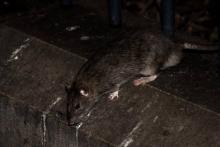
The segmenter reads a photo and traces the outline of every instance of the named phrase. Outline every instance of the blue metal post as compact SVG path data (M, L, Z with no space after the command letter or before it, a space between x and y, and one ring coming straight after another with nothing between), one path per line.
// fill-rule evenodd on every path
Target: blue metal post
M109 21L111 26L116 27L117 27L121 26L122 21L121 18L122 20L121 15L121 0L108 0L108 7Z
M162 31L165 36L170 37L174 37L175 23L175 11L174 0L162 0L161 3L161 19Z

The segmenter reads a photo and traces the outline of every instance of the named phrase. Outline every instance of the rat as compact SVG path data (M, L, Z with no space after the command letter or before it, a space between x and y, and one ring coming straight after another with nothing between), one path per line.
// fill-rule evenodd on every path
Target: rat
M118 98L119 91L121 86L128 81L132 81L134 86L144 85L156 79L162 70L163 70L176 65L181 61L182 55L182 48L186 45L178 45L166 37L159 33L157 34L149 32L145 33L136 33L128 38L121 41L115 45L98 51L83 65L77 74L71 86L67 91L67 114L69 125L73 125L78 123L84 121L89 114L92 109L101 97L105 96L110 100L114 100Z

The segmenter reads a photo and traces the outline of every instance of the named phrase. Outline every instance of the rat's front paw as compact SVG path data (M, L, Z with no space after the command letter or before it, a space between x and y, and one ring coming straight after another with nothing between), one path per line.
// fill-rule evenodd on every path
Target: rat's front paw
M118 99L119 97L118 93L119 95L119 90L116 91L111 93L110 94L108 98L111 100Z

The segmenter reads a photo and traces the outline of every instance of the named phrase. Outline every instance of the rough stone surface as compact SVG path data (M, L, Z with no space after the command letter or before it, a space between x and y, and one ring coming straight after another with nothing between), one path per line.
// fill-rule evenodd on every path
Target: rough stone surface
M112 146L127 147L131 146L134 147L158 147L162 146L167 147L205 147L209 146L216 147L220 146L220 115L209 110L183 100L183 99L175 96L149 85L142 87L134 87L129 83L121 89L118 100L111 101L104 97L93 110L87 122L84 122L82 126L78 131L78 136L75 128L68 127L66 123L66 104L64 87L69 84L80 67L86 60L76 55L70 53L59 48L5 26L1 26L0 29L0 124L0 146L9 147L38 146L59 147L63 146L72 147L76 146L78 140L79 147L108 147Z
M5 93L20 100L20 101L24 101L30 105L40 110L45 111L47 110L49 105L50 105L59 98L65 97L65 93L64 89L73 78L77 71L80 67L86 60L77 56L75 57L56 47L48 44L37 39L8 28L6 27L1 27L0 32L1 55L0 62L1 68L0 79L0 88L2 93Z
M141 87L134 87L131 85L126 85L121 91L120 98L116 101L109 101L103 100L91 114L90 118L81 129L89 134L93 134L118 146L124 146L141 147L146 146L152 147L156 146L173 147L171 146L180 147L184 147L188 146L197 147L205 147L209 146L218 147L220 143L219 141L220 119L218 114L208 112L208 111L169 94L151 86Z
M175 67L161 73L157 81L151 84L158 88L183 98L188 101L190 101L203 107L214 111L220 113L220 98L219 100L220 92L220 72L218 62L219 64L219 59L217 53L205 53L201 54L197 53L185 53L183 58L182 63Z
M4 95L0 94L0 146L3 147L27 147L29 146L38 147L42 146L42 138L41 133L42 135L41 122L41 114L39 111L35 110L25 103L19 102L15 99L8 97Z
M0 146L5 147L24 147L28 146L35 147L45 146L52 147L59 147L63 146L68 147L75 147L76 143L76 129L68 127L66 123L65 116L60 113L51 113L51 109L63 101L65 101L65 86L68 86L81 65L87 60L84 58L74 55L54 46L30 36L5 26L0 26L0 50L1 54L0 63L0 108ZM94 139L90 136L83 135L83 133L79 132L78 136L79 146L108 147L106 143L102 141Z

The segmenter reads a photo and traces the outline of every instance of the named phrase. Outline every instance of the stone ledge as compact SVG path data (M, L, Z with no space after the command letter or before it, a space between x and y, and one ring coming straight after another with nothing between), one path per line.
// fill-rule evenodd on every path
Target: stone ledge
M61 120L58 114L51 112L52 108L65 100L65 92L64 88L72 79L81 65L86 61L86 59L65 51L61 49L40 40L36 38L20 32L14 29L2 25L0 28L0 50L1 54L0 63L0 118L0 146L8 147L41 146L47 146L58 147L62 146L71 147L75 146L76 142L76 130L66 125L65 120ZM107 146L105 142L88 137L81 132L79 134L80 146L87 146L89 145L99 147Z
M0 146L17 146L48 146L59 147L63 146L72 147L76 145L76 129L66 126L65 117L66 106L64 86L70 83L80 66L87 60L76 55L70 53L30 36L5 26L1 26L0 29L0 92ZM207 110L176 97L149 85L142 87L137 87L127 84L121 89L120 98L116 101L109 101L103 98L91 114L90 118L82 126L79 130L78 143L79 147L88 147L86 146L102 147L119 146L124 147L161 146L168 147L172 146L179 147L191 146L195 147L220 146L220 118L218 114Z

